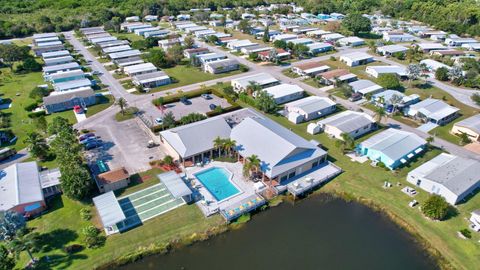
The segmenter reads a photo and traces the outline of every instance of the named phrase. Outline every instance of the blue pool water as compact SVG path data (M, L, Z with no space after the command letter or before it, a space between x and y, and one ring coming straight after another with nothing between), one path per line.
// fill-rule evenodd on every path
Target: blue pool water
M195 174L194 175L210 193L214 196L217 201L221 201L238 193L240 191L229 181L230 173L223 168L217 167L213 167Z

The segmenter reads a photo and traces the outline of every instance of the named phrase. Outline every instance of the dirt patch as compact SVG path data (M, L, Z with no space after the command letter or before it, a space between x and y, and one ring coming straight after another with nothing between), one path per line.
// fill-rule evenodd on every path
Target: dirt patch
M464 146L464 148L475 153L480 154L480 143L476 142L472 143L471 143Z

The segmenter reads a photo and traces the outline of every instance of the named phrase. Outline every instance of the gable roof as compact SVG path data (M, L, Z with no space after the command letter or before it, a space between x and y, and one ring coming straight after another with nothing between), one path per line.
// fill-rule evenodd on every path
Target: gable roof
M476 114L476 115L470 117L456 123L455 122L455 126L458 126L467 128L480 134L480 114Z
M461 195L479 182L480 178L478 171L480 171L480 162L476 161L476 160L464 158L444 153L443 153L423 164L411 172L411 174L416 174L429 180L440 184L444 186L456 195Z
M292 108L297 108L303 111L308 114L323 110L324 109L336 105L336 103L330 99L325 97L314 96L310 96L305 98L291 102L286 104L285 107Z
M160 132L162 138L166 140L177 152L181 157L186 158L209 150L214 148L214 139L218 137L225 139L230 137L231 128L223 117L213 117L197 122Z
M448 104L441 100L429 98L422 101L416 104L410 105L410 109L415 111L415 110L422 114L428 118L436 120L442 119L460 110L459 109Z
M390 128L373 136L361 143L363 147L379 151L392 160L395 161L420 148L427 142L416 134L392 128Z
M273 178L282 173L303 163L307 160L322 156L327 153L318 147L280 125L269 119L257 117L248 117L232 129L231 135L231 139L235 140L237 145L237 150L242 156L247 157L256 154L262 163L261 168L269 178Z
M36 161L30 162L16 163L0 171L0 211L6 211L18 205L41 201L44 200L43 194L41 186L38 167Z
M105 172L97 176L97 180L100 184L104 185L105 184L109 184L117 182L125 179L129 177L129 173L128 172L124 167L121 168Z
M317 123L320 125L329 125L335 127L341 131L345 133L350 133L361 128L362 128L375 122L372 117L365 113L350 111L346 111L342 112L328 118L322 120Z

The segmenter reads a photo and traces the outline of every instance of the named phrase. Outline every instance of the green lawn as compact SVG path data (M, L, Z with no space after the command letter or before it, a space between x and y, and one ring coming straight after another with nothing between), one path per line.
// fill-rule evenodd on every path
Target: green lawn
M128 33L124 32L118 33L114 32L110 32L110 34L120 39L127 39L131 42L139 40L143 40L144 38L145 37L137 35L134 33Z
M96 104L92 106L88 107L86 114L87 117L90 117L106 109L111 106L114 102L114 97L111 95L107 95L103 96L100 96L102 97L97 96L97 104Z
M185 205L146 222L141 226L126 232L108 237L104 246L97 249L85 249L73 255L68 256L61 248L74 243L82 244L81 229L93 223L100 227L100 222L92 205L79 203L62 196L53 200L50 206L50 212L40 217L28 222L28 226L33 228L42 235L43 249L34 256L41 259L40 269L92 269L124 256L144 250L152 250L168 242L175 240L185 239L195 234L202 234L217 226L224 224L223 220L219 215L206 219L196 205ZM162 170L154 169L134 177L133 186L117 193L122 195L126 195L157 183L158 179L154 176ZM79 210L84 207L89 208L94 215L92 221L83 221L80 217ZM22 254L18 267L27 261L26 254ZM46 254L51 259L47 266L45 259ZM145 182L137 182L141 177Z
M282 73L284 75L291 78L296 78L300 77L299 75L293 72L292 72L290 68L283 70Z
M35 130L32 119L28 118L28 112L24 110L25 106L36 101L28 97L31 90L35 88L37 85L44 84L41 72L34 72L26 74L14 74L7 68L0 68L0 94L2 99L12 99L12 104L10 108L2 111L4 113L10 115L11 125L11 129L18 139L11 147L19 150L25 147L23 141L26 136L26 134Z
M151 89L150 93L153 92L157 92L192 84L211 80L229 76L242 73L242 71L238 70L225 73L217 74L213 74L207 73L202 71L197 67L186 65L177 65L176 67L161 69L165 72L172 78L178 81L174 83L166 85ZM138 94L138 92L133 92Z

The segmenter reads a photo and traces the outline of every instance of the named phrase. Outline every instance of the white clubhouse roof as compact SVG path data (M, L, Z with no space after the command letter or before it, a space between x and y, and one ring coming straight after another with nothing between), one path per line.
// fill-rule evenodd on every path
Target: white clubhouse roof
M285 172L303 164L310 160L324 156L326 152L312 143L306 140L282 126L267 118L259 117L247 117L231 130L231 139L235 140L237 144L237 150L244 158L256 154L261 161L261 169L268 177L273 178Z
M426 141L417 135L413 133L401 130L390 128L377 134L362 142L361 145L366 148L375 150L380 152L391 160L395 161L423 147L426 143Z
M316 112L330 107L336 105L336 103L330 99L325 97L314 96L311 96L301 99L285 104L285 107L292 108L297 108L307 114Z
M369 80L358 80L350 83L349 84L352 88L354 92L359 93L361 93L363 95L375 92L377 92L383 89L383 87Z
M322 120L316 124L323 125L327 125L335 127L345 133L350 133L354 131L364 127L375 122L373 118L366 113L358 112L348 110L343 112L342 112L335 115Z
M32 203L32 202L43 201L44 198L41 186L38 167L36 162L32 161L33 162L16 163L7 167L0 172L0 211L6 211L18 205Z
M441 153L441 154L423 164L409 173L424 178L442 185L456 195L461 195L475 185L480 181L480 162L475 160L460 157L445 153Z
M476 114L476 115L470 117L456 123L455 122L455 126L464 127L469 129L475 132L480 134L480 114Z
M120 206L118 201L113 192L113 191L108 192L93 198L93 201L96 207L103 225L106 227L112 226L126 219L124 212Z
M165 131L160 132L161 137L169 143L177 152L182 158L187 158L214 148L214 139L218 137L225 139L230 137L231 128L223 117L213 117L205 120L170 129Z
M428 118L436 120L440 120L450 115L459 111L459 109L448 104L441 100L429 98L422 101L416 104L410 105L410 109L413 113L417 112L423 115Z
M295 84L280 84L278 85L266 88L263 90L265 91L275 99L301 92L304 92L304 89L303 89L299 86Z

